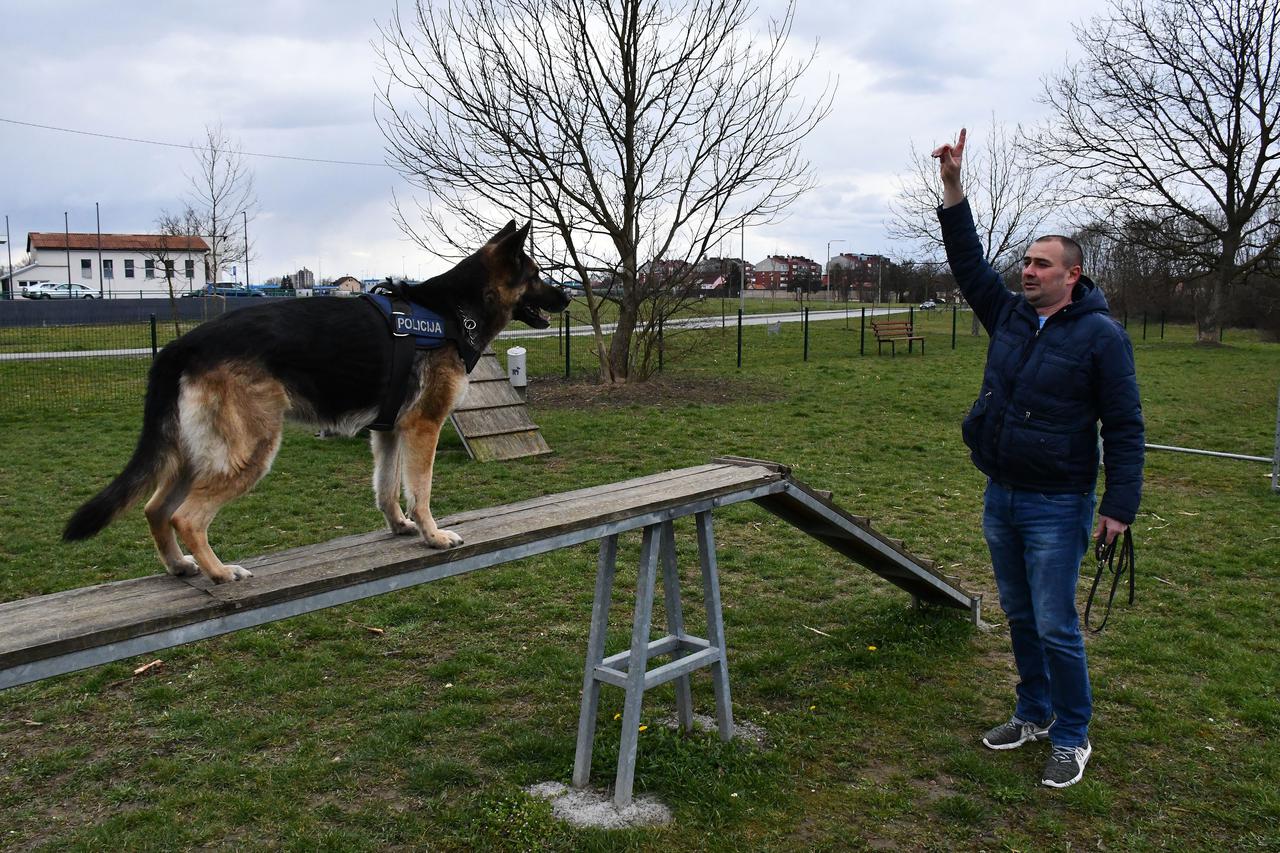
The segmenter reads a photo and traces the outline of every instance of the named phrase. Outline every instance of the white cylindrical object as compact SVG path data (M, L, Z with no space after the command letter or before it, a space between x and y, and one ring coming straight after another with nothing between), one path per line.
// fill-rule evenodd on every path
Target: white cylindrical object
M517 388L523 388L527 386L526 364L526 348L516 346L507 350L507 366L510 384Z

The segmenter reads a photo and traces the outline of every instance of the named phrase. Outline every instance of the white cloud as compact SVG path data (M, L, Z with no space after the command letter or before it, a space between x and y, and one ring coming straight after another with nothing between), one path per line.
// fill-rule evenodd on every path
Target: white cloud
M200 8L154 2L91 4L62 0L21 0L3 11L8 42L47 46L9 52L0 117L120 136L186 143L201 137L205 124L219 122L247 151L381 163L383 140L372 115L377 64L370 42L393 9L392 1L232 0ZM1104 0L1069 3L995 1L986 2L854 4L809 0L798 7L792 36L797 53L819 40L819 56L807 85L811 96L838 76L839 90L831 117L807 142L803 153L813 163L820 185L779 222L746 233L747 255L754 261L775 250L819 257L830 238L840 250L893 253L882 227L896 174L905 168L910 143L924 149L953 134L963 122L979 134L992 115L1007 123L1035 120L1040 77L1060 67L1075 43L1069 24L1102 9ZM259 256L253 263L255 278L308 266L328 274L431 274L447 266L406 241L393 223L391 194L412 192L392 169L252 158L260 210L250 228ZM16 247L24 244L26 231L61 229L64 209L74 230L93 230L94 201L101 203L104 231L147 231L163 208L178 209L193 159L187 151L0 123L0 213L9 215ZM782 8L776 0L765 0L761 17Z

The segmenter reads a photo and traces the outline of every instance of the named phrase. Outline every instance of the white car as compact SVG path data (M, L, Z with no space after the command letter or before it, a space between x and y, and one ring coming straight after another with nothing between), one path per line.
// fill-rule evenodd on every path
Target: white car
M40 282L22 289L22 296L31 299L93 299L98 298L98 293L89 287L79 284L69 283Z
M932 310L937 307L937 303L933 299L928 299L919 305L919 310Z

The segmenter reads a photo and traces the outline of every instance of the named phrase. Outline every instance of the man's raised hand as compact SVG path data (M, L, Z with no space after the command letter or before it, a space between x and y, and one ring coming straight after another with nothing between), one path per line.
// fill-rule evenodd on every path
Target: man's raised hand
M944 191L943 200L944 207L951 207L965 198L961 182L961 167L966 138L966 129L962 127L956 142L941 145L932 152L932 157L940 160L940 173Z

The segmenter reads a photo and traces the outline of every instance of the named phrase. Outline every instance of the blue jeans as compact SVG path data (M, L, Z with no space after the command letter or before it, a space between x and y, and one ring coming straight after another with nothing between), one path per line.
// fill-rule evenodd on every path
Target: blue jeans
M1015 716L1038 725L1056 719L1049 733L1054 746L1082 746L1086 741L1093 707L1086 658L1075 597L1080 565L1090 543L1094 501L1093 492L1059 495L1011 489L989 481L985 496L983 528L990 551L1001 604L1008 621L1019 680Z

